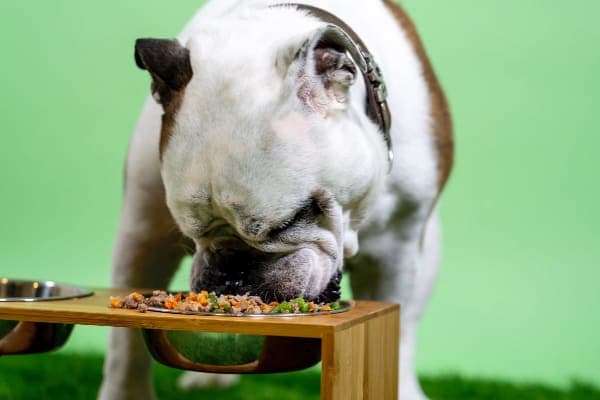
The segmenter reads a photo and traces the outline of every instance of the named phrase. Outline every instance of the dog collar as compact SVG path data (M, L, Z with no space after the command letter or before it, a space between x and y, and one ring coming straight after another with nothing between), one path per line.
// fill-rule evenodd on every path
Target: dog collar
M299 10L306 11L311 15L321 20L338 28L340 34L333 35L326 38L334 44L342 46L352 57L362 73L365 83L367 95L366 102L366 108L368 117L379 126L387 147L388 167L390 172L391 170L394 157L390 132L391 124L391 115L387 101L387 90L383 76L379 67L375 61L373 56L362 40L354 31L351 27L338 17L322 9L316 7L303 4L293 3L281 3L271 7L294 7Z

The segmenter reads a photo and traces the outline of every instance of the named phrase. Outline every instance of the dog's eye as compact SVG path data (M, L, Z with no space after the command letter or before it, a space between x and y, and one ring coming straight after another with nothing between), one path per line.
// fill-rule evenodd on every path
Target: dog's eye
M292 223L293 219L290 219L280 224L280 225L273 229L273 232L277 232L282 231L288 228Z
M319 208L315 198L311 197L306 201L302 203L303 205L289 218L280 223L274 228L270 230L268 236L272 238L277 237L290 228L302 224L309 224L314 222L317 220L319 212Z
M292 226L300 218L297 218L298 213L295 216L281 223L277 226L269 231L268 235L271 239L280 235Z

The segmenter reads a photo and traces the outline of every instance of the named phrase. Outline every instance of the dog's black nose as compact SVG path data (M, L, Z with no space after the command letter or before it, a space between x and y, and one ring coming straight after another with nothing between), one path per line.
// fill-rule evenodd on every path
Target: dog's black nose
M249 250L244 251L222 248L212 251L205 251L195 262L192 270L191 281L191 290L196 291L206 290L210 292L214 291L218 294L244 294L248 292L254 295L258 295L257 289L260 285L260 280L261 272L266 262L270 261L272 256Z

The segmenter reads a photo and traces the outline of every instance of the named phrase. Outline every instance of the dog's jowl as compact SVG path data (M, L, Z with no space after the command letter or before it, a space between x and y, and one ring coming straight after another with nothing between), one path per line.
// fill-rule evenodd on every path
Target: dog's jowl
M264 0L212 0L199 10L177 39L139 39L135 45L135 63L151 76L151 93L134 132L127 162L124 206L113 258L112 284L116 287L166 288L185 253L194 255L189 288L231 293L250 292L275 301L294 297L330 301L336 299L341 271L347 271L355 298L401 302L400 397L405 400L425 399L413 370L416 328L437 272L440 250L440 231L436 203L452 164L451 122L446 101L410 18L392 1L326 0L285 4ZM137 330L113 328L99 397L105 400L153 398L149 355ZM181 382L187 387L208 381L232 383L217 376L187 375Z

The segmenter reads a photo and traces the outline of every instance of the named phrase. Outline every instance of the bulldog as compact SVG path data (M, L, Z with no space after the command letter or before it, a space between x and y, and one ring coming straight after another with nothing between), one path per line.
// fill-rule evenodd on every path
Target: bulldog
M233 293L250 293L277 300L299 297L327 302L338 297L342 270L349 276L354 298L391 301L401 303L400 396L406 400L425 399L413 367L417 324L436 276L440 252L440 229L436 202L450 172L453 154L451 121L446 100L410 18L393 1L323 0L284 4L269 0L212 0L199 10L177 39L138 39L135 48L135 62L152 77L152 97L145 104L131 142L127 161L124 203L113 259L112 286L166 288L185 254L194 254L189 289ZM99 399L152 399L151 361L138 330L112 328ZM225 378L195 374L183 379L184 386L211 379L221 382Z

